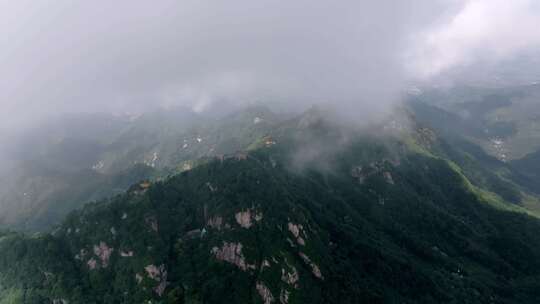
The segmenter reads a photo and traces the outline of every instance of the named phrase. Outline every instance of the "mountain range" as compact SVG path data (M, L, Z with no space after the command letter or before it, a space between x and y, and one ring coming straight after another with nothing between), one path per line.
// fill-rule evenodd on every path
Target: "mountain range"
M499 89L461 88L447 91L431 89L413 97L385 121L365 127L334 119L320 107L296 114L279 114L261 106L218 117L207 116L184 110L150 113L137 117L88 116L75 118L66 125L47 125L12 147L15 167L2 177L0 224L7 229L0 233L0 303L537 303L540 299L540 233L539 171L535 167L540 141L534 142L535 123L532 103L538 88ZM493 140L504 142L501 149L493 148Z

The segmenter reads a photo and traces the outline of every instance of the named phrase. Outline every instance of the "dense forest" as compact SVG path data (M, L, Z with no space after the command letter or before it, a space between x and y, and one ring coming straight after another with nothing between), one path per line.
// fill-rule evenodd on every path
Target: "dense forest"
M498 195L470 182L466 173L448 155L459 155L428 129L419 127L412 135L377 137L366 134L353 136L310 116L309 127L276 130L271 141L267 140L255 149L212 158L191 169L159 181L136 183L124 194L87 205L71 214L52 233L24 234L4 231L0 240L0 303L366 303L534 303L540 299L540 221L517 204L507 203ZM343 147L308 155L307 150L321 142L334 146L339 142Z

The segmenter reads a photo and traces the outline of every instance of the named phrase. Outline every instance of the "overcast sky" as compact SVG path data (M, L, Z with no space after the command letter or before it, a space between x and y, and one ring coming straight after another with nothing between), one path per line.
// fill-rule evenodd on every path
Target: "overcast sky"
M312 0L279 1L259 0L208 1L202 0L162 1L136 1L0 0L0 128L11 128L55 113L72 112L136 112L155 107L185 105L201 112L216 103L243 104L255 102L276 102L306 105L321 102L334 104L339 108L353 109L360 116L380 112L398 100L400 91L413 81L427 81L450 70L483 62L498 62L540 49L540 0L422 0L402 1L380 0L344 0L340 1Z

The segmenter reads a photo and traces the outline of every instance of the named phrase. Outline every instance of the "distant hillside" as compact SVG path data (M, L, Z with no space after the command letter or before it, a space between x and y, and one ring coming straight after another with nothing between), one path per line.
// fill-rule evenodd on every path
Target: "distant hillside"
M540 104L534 101L535 96L540 96L537 86L501 89L490 89L470 88L463 94L457 89L448 91L444 94L437 91L415 97L408 103L408 107L414 115L416 121L435 130L444 140L446 146L441 153L461 167L465 175L476 185L498 194L506 200L526 207L538 213L539 208L538 197L540 190L540 178L538 167L535 163L537 146L540 145L540 139L535 136L540 132L536 125L536 116L540 115ZM521 158L514 158L524 153L530 153Z
M90 201L102 199L123 192L132 184L140 180L161 178L191 168L200 159L247 149L254 143L262 139L279 122L277 115L263 107L252 107L242 111L221 117L202 116L186 110L165 111L146 114L138 117L118 117L103 115L87 115L69 116L49 123L29 133L9 147L13 168L0 175L0 227L33 231L43 231L58 223L69 212Z
M521 158L540 149L540 84L532 84L497 88L470 87L466 86L449 88L430 88L412 98L416 104L424 104L434 107L430 109L423 108L418 114L424 119L429 120L432 127L444 130L449 133L458 134L467 138L483 148L487 153L504 161L508 161Z

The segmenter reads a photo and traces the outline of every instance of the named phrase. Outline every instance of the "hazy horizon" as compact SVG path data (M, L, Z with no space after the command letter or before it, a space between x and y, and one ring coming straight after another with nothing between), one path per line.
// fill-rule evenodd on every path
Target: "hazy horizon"
M61 113L85 112L136 113L171 106L185 106L199 112L218 106L223 108L254 103L292 104L296 108L319 103L331 104L348 114L352 110L358 118L375 117L400 101L401 94L411 84L443 80L448 83L489 75L498 65L530 55L527 62L538 62L533 53L539 49L540 31L534 24L540 17L540 4L530 0L505 1L469 0L417 0L414 4L389 1L347 1L336 3L301 1L287 3L267 0L255 2L213 3L201 1L162 1L155 3L139 1L92 2L48 1L0 1L0 64L1 68L0 101L2 107L0 129L7 133L16 128ZM535 76L539 64L525 64L532 71L523 71L524 79Z

